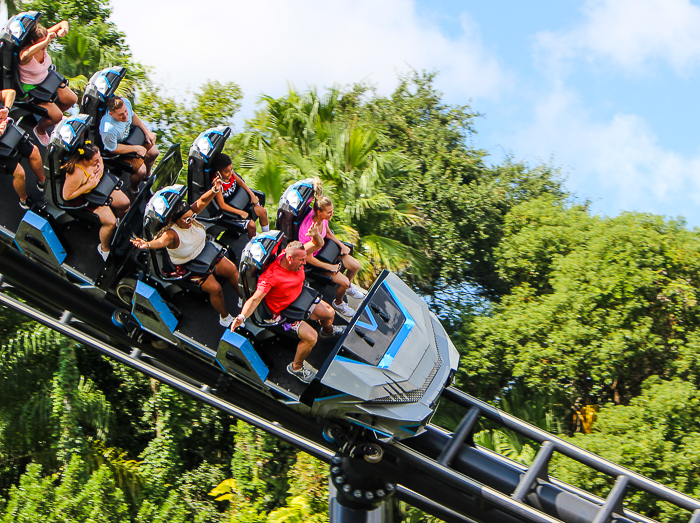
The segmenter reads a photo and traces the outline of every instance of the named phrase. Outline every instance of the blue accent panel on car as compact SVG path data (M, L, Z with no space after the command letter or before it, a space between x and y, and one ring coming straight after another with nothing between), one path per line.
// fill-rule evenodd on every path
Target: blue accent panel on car
M237 333L231 331L227 329L221 339L227 343L238 348L249 363L260 379L264 382L270 371L253 347L249 340Z
M171 332L174 332L177 326L178 321L160 295L154 288L140 281L138 281L136 286L135 293L146 299L151 304L158 315Z
M336 355L334 359L335 361L342 362L353 363L351 364L370 366L369 364L352 359L337 355Z
M359 319L357 320L356 325L365 329L369 331L376 331L378 325L368 305L362 312ZM364 322L359 320L364 319L365 315L370 322L370 324Z
M22 220L32 227L40 231L48 243L47 247L51 250L59 263L62 264L67 255L65 250L48 221L31 211L27 211ZM21 247L15 242L21 253L22 251Z
M350 396L347 394L337 394L335 395L327 396L314 399L314 402L323 401L331 399L335 399Z
M396 354L406 339L415 324L415 322L389 285L385 281L382 284L390 294L394 301L401 311L405 318L405 321L400 330L395 337L384 355L378 365L379 368L388 368L393 360Z
M399 428L405 431L414 435L417 433L417 429L420 427L420 423L416 424L414 424L402 426L399 426Z
M370 430L374 432L390 438L394 436L393 435L383 431L379 430L376 428L359 422L349 417L348 416L347 420L354 424L361 426Z

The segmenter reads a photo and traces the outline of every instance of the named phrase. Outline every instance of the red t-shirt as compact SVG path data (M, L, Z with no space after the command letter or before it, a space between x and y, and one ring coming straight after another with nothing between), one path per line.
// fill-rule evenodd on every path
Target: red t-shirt
M285 250L280 255L262 274L258 279L257 290L267 293L264 299L266 304L274 314L278 314L290 305L300 295L305 279L305 272L303 268L296 272L290 271L281 266L281 262L285 255Z

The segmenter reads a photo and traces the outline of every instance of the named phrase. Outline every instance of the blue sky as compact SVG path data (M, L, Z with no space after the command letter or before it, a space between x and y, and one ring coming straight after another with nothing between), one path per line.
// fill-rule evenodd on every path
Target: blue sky
M114 18L138 60L153 67L154 77L172 94L184 96L207 79L238 82L246 95L242 116L251 116L258 94L282 95L290 81L299 89L369 80L387 95L396 84L396 75L410 67L441 71L437 83L449 103L470 105L484 116L476 121L475 145L490 151L492 162L500 162L507 153L534 166L543 160L559 167L568 176L567 187L581 199L591 199L594 212L613 216L625 210L686 217L690 226L700 226L700 151L698 135L700 112L696 87L700 57L700 3L683 0L476 1L381 0L256 0L199 0L197 15L185 0L113 0Z

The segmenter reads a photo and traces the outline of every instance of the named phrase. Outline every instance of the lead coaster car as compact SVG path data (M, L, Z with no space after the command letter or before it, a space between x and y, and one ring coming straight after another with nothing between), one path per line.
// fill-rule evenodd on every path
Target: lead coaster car
M423 433L434 412L443 389L450 384L458 364L458 353L437 318L428 308L427 304L393 273L384 270L374 283L342 336L335 341L321 365L313 382L291 391L280 385L280 367L289 361L269 358L270 338L281 339L267 328L257 328L264 324L264 318L252 318L253 325L233 333L226 331L219 344L216 361L228 373L255 386L265 393L312 417L320 417L332 423L324 432L324 436L343 447L352 433L359 429L373 433L381 441L401 440ZM241 285L247 297L254 291L256 278L279 254L279 230L254 237L244 250L239 268Z

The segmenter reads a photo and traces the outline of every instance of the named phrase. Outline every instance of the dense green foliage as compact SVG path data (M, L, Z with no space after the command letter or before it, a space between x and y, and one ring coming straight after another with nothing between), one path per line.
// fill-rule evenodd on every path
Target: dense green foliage
M259 111L226 145L236 167L252 187L265 191L271 218L283 189L292 181L317 175L334 202L336 234L355 243L365 283L384 267L396 270L424 295L451 333L461 356L458 385L510 413L639 472L696 497L700 495L700 425L700 344L697 290L700 280L699 230L689 230L682 221L631 212L612 218L592 215L585 204L572 204L558 170L549 165L528 166L511 158L496 166L472 142L480 115L469 106L446 105L435 85L435 73L412 71L399 77L395 91L382 97L366 84L300 92L292 88L282 97L262 96ZM23 522L259 522L327 522L327 466L246 425L107 360L3 309L0 329L0 520ZM135 97L135 110L152 126L162 147L181 142L184 158L195 136L209 127L232 124L244 93L235 83L207 82L187 99L172 98L165 87L152 85L142 65L132 62L123 34L110 21L107 0L73 1L31 0L10 2L11 10L42 9L46 26L63 18L72 22L69 38L55 41L51 50L58 67L79 88L94 70L110 65L127 65L130 74L122 92ZM539 445L485 422L474 436L476 442L526 464L532 460ZM551 474L605 497L613 481L559 456L552 464ZM627 498L629 507L665 522L688 521L688 515L634 492ZM434 521L416 510L396 502L395 521ZM452 427L464 413L442 405L435 420Z

